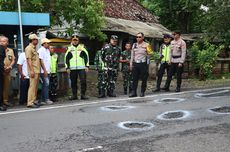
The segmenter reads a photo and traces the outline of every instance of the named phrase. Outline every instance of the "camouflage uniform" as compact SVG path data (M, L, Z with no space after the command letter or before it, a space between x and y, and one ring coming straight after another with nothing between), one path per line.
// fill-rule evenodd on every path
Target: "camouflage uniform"
M124 94L127 94L127 90L129 87L129 92L133 91L132 90L133 79L132 74L132 73L129 68L129 62L126 62L122 63L122 68L123 80ZM130 60L131 58L131 51L127 50L124 50L121 54L121 60Z
M115 96L114 93L116 80L117 80L118 69L119 67L119 62L121 51L119 47L117 46L112 46L111 44L104 45L106 46L102 48L102 59L105 64L106 75L107 87L107 92L108 96ZM106 88L103 88L103 90L106 90Z
M107 87L107 82L106 77L107 71L105 69L105 64L102 59L102 50L98 50L95 57L94 62L94 63L96 66L96 68L98 72L98 78L97 76L98 82L97 86L99 93L99 95L103 92L107 91L105 90Z

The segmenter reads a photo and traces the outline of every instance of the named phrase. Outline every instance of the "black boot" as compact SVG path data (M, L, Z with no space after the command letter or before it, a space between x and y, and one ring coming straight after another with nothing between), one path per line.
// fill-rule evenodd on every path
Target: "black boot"
M114 92L110 90L108 93L108 96L111 97L116 97L116 93L115 95Z
M87 100L88 98L89 97L85 96L85 94L82 94L81 96L81 100Z
M130 93L129 97L137 97L136 91L133 90L131 94Z
M127 95L127 88L124 88L124 94Z
M74 96L70 96L69 99L70 100L78 100L78 98L75 94Z
M175 91L176 92L180 92L180 87L177 87Z
M146 94L142 91L140 94L140 97L144 97L145 95Z
M168 92L169 90L170 92L169 87L163 87L162 90L164 90Z
M98 97L99 98L105 98L106 97L105 92L106 91L100 91L100 93Z
M156 88L156 89L152 91L154 92L159 92L160 90L160 88Z

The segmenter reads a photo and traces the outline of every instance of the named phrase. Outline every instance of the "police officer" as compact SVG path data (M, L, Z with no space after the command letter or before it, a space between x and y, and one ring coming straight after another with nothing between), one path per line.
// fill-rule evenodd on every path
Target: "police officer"
M160 69L158 71L157 80L156 89L153 91L156 92L160 91L160 87L163 75L164 75L166 69L167 73L168 76L169 72L168 74L169 70L169 58L171 46L170 47L171 40L171 38L172 40L171 35L167 34L164 34L164 42L160 47L160 58L161 62L160 65Z
M136 90L137 92L138 80L141 79L142 81L140 97L144 97L147 85L148 73L148 62L150 55L152 55L153 52L150 45L146 42L144 40L144 34L141 32L136 35L137 43L134 43L132 48L130 66L131 71L132 69L133 75L133 87L132 94L128 97L136 97L137 95Z
M51 57L51 61L50 74L51 72L50 77L50 86L48 87L50 87L49 91L51 92L49 92L51 100L53 101L57 100L55 98L57 95L58 78L57 74L58 60L58 54L54 52L54 48L53 46L49 46L49 49Z
M182 79L183 68L186 56L186 44L181 38L181 33L178 31L177 31L173 33L174 39L171 43L171 47L170 54L169 64L171 64L169 71L168 77L167 78L165 88L164 86L163 90L168 91L169 91L170 84L172 79L172 77L176 72L177 83L176 92L180 92L181 87Z
M0 111L4 111L8 110L6 108L3 104L3 84L4 74L3 76L4 70L4 62L5 54L5 50L1 44L0 46ZM0 36L0 40L4 37Z
M131 53L132 46L130 42L127 42L125 45L125 50L121 52L120 62L122 63L122 67L123 81L124 93L126 96L127 92L127 91L129 87L129 92L130 94L132 90L133 80L132 73L130 69L130 65Z
M110 43L105 45L102 49L102 59L105 64L105 67L107 71L106 74L107 88L105 89L103 89L102 95L105 96L105 94L104 90L107 90L107 95L110 97L116 97L116 94L114 93L117 77L119 65L120 56L121 52L120 48L117 46L118 40L118 36L114 35L113 34L110 38Z
M65 55L65 60L67 72L70 74L71 86L72 92L72 96L68 99L73 100L74 100L78 99L77 94L77 82L78 76L80 77L81 91L81 99L84 100L88 99L85 94L87 85L86 82L86 72L88 72L89 64L89 58L88 53L83 44L79 44L79 38L77 35L73 35L71 43L71 45L69 46Z

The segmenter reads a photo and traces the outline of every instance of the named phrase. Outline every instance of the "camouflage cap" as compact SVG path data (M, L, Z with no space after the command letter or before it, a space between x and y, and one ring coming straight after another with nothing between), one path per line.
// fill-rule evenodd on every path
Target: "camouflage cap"
M117 40L118 40L118 36L116 35L111 35L110 39Z

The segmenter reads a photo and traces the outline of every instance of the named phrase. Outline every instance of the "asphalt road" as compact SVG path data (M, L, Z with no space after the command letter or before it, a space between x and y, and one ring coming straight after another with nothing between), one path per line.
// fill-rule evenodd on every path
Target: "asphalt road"
M211 112L207 109L220 106L230 106L230 87L215 90L189 91L187 92L162 94L160 93L149 95L144 98L140 98L130 99L126 97L108 98L104 100L86 101L88 102L78 101L75 103L59 105L47 106L37 109L12 109L4 113L0 113L0 152L94 152L230 152L230 114L219 114ZM163 120L159 119L159 115L168 111L175 111L177 110L184 110L188 114L185 118L177 120ZM132 125L130 130L119 127L119 123L125 121L143 121L153 124L152 128L134 129L140 124ZM157 100L164 98L179 98L184 100L180 102L157 102ZM204 93L212 97L204 97L198 98L193 96L197 93ZM127 109L118 110L116 106L131 106ZM110 112L106 106L114 106ZM219 91L219 94L214 93Z

